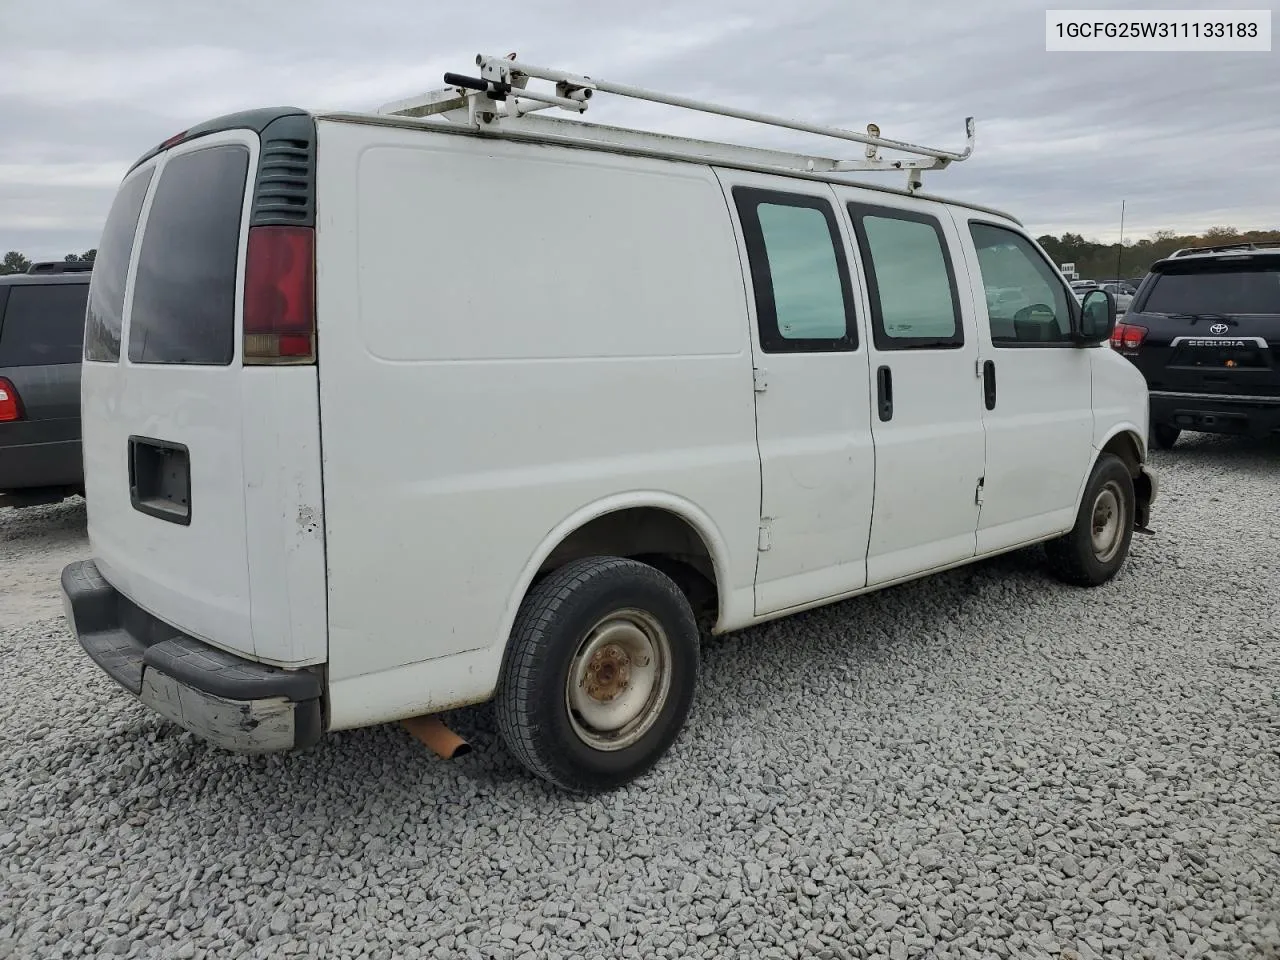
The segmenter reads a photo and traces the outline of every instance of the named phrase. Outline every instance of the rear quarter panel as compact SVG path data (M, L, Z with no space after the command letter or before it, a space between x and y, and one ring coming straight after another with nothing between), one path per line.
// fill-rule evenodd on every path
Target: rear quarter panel
M618 497L644 503L646 490L704 515L724 551L721 588L751 604L760 492L744 285L727 209L709 168L409 130L324 121L319 124L318 321L333 727L405 715L414 708L484 698L492 688L505 639L530 571L570 519ZM420 688L374 681L398 673ZM450 690L420 689L434 678Z

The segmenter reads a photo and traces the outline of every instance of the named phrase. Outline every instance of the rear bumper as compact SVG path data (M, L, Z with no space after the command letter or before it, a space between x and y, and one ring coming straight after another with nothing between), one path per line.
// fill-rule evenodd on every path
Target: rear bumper
M65 613L75 635L92 660L119 684L159 714L220 747L238 752L265 753L305 748L318 741L322 731L320 676L307 670L289 671L243 659L183 634L137 607L108 583L92 560L72 563L63 570L61 581Z
M83 482L83 471L81 441L77 439L39 443L0 445L0 492L49 487L80 487Z
M1249 397L1161 391L1150 391L1150 415L1152 423L1200 432L1265 437L1280 430L1280 397L1253 396Z

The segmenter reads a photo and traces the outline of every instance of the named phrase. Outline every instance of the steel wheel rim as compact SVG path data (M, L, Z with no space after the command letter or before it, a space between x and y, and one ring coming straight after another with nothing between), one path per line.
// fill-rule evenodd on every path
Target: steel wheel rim
M617 751L636 743L653 727L669 695L671 654L668 635L656 618L644 611L630 608L611 612L586 631L571 662L566 682L565 706L573 731L585 744L599 751Z
M1096 559L1103 564L1112 560L1118 552L1123 539L1123 524L1124 516L1123 497L1118 484L1114 481L1108 481L1099 492L1094 502L1091 520L1091 542Z

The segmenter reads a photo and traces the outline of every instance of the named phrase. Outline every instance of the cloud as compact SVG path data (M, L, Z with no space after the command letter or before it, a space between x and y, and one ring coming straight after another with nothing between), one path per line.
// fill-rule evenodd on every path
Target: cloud
M972 159L926 179L927 190L1010 210L1036 232L1071 230L1108 240L1118 231L1120 202L1127 201L1126 233L1133 237L1163 227L1189 231L1218 223L1280 228L1280 179L1273 176L1280 132L1267 108L1280 92L1274 54L1088 54L1044 52L1044 9L1018 0L921 1L915 4L852 4L830 0L703 0L696 4L651 0L619 14L612 5L490 3L450 7L407 0L352 5L348 0L234 0L198 5L149 0L104 6L99 0L66 0L56 5L27 4L5 13L6 53L0 76L0 244L46 257L94 245L120 174L146 149L186 126L234 109L286 103L323 108L364 109L440 86L443 71L472 69L474 54L518 51L523 59L627 83L860 130L874 120L888 137L961 147L965 115L978 117L978 146ZM859 147L601 95L592 104L590 120L830 154L859 156ZM1235 0L1198 0L1198 6L1232 8ZM1124 9L1127 0L1099 4Z
M69 187L116 188L128 167L124 163L0 164L0 185L37 186L64 188Z

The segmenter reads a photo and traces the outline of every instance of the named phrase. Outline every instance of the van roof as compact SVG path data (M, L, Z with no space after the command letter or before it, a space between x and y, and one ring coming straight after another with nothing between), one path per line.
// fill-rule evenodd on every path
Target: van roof
M888 194L918 198L974 210L1005 219L1022 227L1021 221L1004 211L972 202L943 197L922 191L911 192L907 190L833 174L784 170L761 164L720 160L695 160L674 151L666 152L659 149L647 149L584 138L580 141L570 142L533 132L516 134L505 130L482 133L469 127L451 125L420 118L357 112L333 111L315 114L317 119L338 122L376 125L429 131L434 133L547 143L589 150L641 156L765 173L796 179L829 183L860 188ZM686 140L685 143L704 143L713 147L715 142ZM582 122L584 126L596 126Z
M239 129L248 129L259 134L275 120L288 116L310 116L309 112L298 107L278 106L240 111L215 117L179 132L149 150L129 167L130 172L171 146L210 134Z
M654 147L641 147L587 136L572 138L573 128L580 126L583 131L619 131L623 129L576 121L556 121L568 135L548 136L535 131L488 130L482 133L471 127L428 118L355 111L310 111L294 106L278 106L242 111L210 119L179 133L149 150L130 167L130 172L171 146L205 135L236 129L248 129L260 134L275 120L290 116L310 116L324 121L393 127L443 134L541 142L581 149L696 163L765 173L796 179L844 185L892 195L913 197L988 214L1021 226L1023 222L1006 211L969 201L945 197L919 190L912 191L850 178L846 175L780 169L766 164L728 159L695 159L674 149L664 150L660 145L665 141L692 146L704 145L711 153L725 144L652 134ZM749 156L750 147L740 151Z

